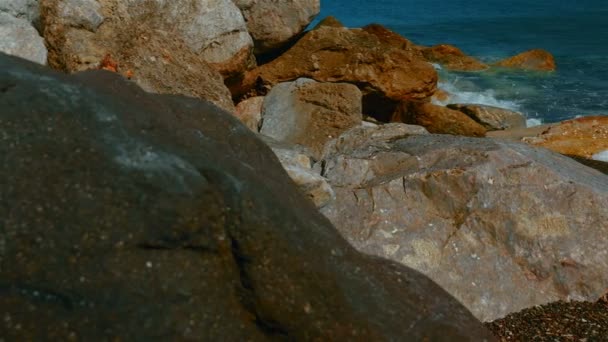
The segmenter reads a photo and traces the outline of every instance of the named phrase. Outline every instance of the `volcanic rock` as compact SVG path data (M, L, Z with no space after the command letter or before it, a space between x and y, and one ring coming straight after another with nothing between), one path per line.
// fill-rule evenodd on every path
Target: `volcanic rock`
M256 54L269 52L275 49L279 48L302 32L320 11L320 0L284 0L280 1L262 0L233 0L235 4L239 7L247 23L248 30L254 40L255 52Z
M502 108L492 106L473 104L451 104L446 107L463 112L474 120L482 125L488 130L498 130L524 128L526 127L526 118L521 113L512 111Z
M261 133L283 143L299 144L310 148L314 156L318 158L326 143L352 127L359 126L362 120L361 101L361 93L356 86L344 83L320 83L310 79L301 78L293 82L281 83L275 86L265 98L262 110L262 120Z
M425 127L429 132L439 134L447 134L480 137L485 135L486 129L481 125L462 112L430 103L422 102L404 101L398 105L396 110L392 118L392 122L401 122L409 124L419 125Z
M447 69L457 71L479 71L489 69L488 65L481 62L476 59L465 54L459 49L454 46L446 44L443 44L421 49L423 56L430 62L438 63Z
M501 61L495 64L496 66L510 68L514 68L526 70L545 71L554 71L556 68L554 57L547 51L540 49L534 49L519 54Z
M229 114L211 104L191 98L144 93L132 83L108 71L91 71L73 76L49 71L37 65L0 53L0 156L0 301L3 338L10 340L245 340L260 341L282 339L311 340L462 340L479 341L493 338L465 308L426 277L402 265L356 252L296 189L268 147Z
M596 300L608 288L608 205L608 176L553 152L519 143L444 135L413 135L380 139L360 139L361 134L359 129L344 133L325 155L323 175L335 191L336 199L321 210L359 251L399 261L428 275L470 309L480 320L491 321L522 309L559 300Z

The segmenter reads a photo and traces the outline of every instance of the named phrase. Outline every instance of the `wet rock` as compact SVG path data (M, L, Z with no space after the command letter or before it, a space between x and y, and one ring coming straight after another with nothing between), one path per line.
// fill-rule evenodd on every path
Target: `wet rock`
M526 51L517 55L503 60L494 65L501 67L540 71L554 71L556 68L555 60L550 52L540 49L536 49L532 50Z
M17 18L26 20L35 26L39 25L39 19L40 15L39 6L38 0L0 0L0 13L4 12L13 16Z
M398 101L409 99L426 99L435 92L437 81L437 73L431 65L415 56L413 52L406 51L399 46L395 47L385 43L375 35L360 29L350 29L325 26L309 32L285 53L273 61L247 73L242 83L231 90L237 96L253 91L263 91L281 82L292 81L303 76L322 82L343 82L358 85L364 96L364 112L369 115L390 115ZM389 109L375 113L383 102L389 102Z
M521 113L497 107L484 105L470 104L451 104L446 107L463 112L474 120L482 125L488 130L498 130L524 128L526 127L526 118Z
M158 0L121 1L115 0L41 0L45 37L54 50L53 57L57 64L71 72L84 69L91 56L98 58L99 50L106 53L113 52L117 41L127 42L145 38L151 38L158 33L180 42L181 50L174 51L159 47L158 52L165 50L171 55L193 53L199 56L226 77L239 74L254 65L252 53L253 42L247 31L245 22L238 8L229 0L214 1L188 0L184 2L166 2ZM93 29L89 26L74 25L74 14L80 19L88 17L92 19L98 16L95 12L102 13L107 16L105 24ZM134 30L138 23L142 23L142 27ZM70 8L72 11L63 11L62 8ZM92 41L83 42L84 38Z
M321 210L359 251L399 261L428 275L470 309L480 320L491 321L522 309L559 300L596 300L608 286L608 176L553 152L519 143L442 135L412 135L381 140L360 140L355 144L337 145L325 155L323 173L336 193L336 199Z
M302 32L320 11L320 0L285 0L281 1L259 0L233 0L242 12L247 24L248 30L253 38L256 53L267 53L281 47Z
M38 65L0 54L0 109L0 133L0 163L0 305L3 309L3 337L9 340L81 339L86 340L270 340L274 339L321 340L382 340L413 339L478 341L492 338L467 310L426 277L401 265L356 252L295 188L268 147L229 114L206 102L184 97L144 93L132 83L106 71L91 71L73 76L49 71Z
M191 35L205 28L195 23L204 19L212 19L218 9L211 10L204 15L199 12L204 10L201 5L189 0L187 6L180 2L180 8L173 11L172 6L177 6L178 2L169 2L164 5L151 0L124 2L112 0L103 0L98 2L91 0L71 0L53 1L43 0L41 4L45 39L50 47L49 64L54 68L68 72L104 68L104 63L113 65L109 69L128 77L147 91L156 93L185 95L209 100L228 111L235 111L230 92L224 84L222 76L207 63L208 58L195 48L204 42L204 38L187 38ZM185 16L178 26L174 27L171 18L189 9L193 12Z
M27 59L40 64L47 64L47 50L45 46L44 41L30 22L25 19L16 18L9 14L0 12L0 45L0 51L12 55Z
M258 132L261 123L262 115L262 108L264 100L264 96L259 96L257 97L252 97L240 102L236 107L235 112L235 116L244 124L250 129L255 132Z
M421 49L423 55L428 61L440 64L447 69L457 71L479 71L488 69L489 66L468 55L464 54L461 50L454 46L446 44L442 44L431 47Z
M294 144L299 144L310 148L314 156L318 158L325 144L350 128L360 125L362 120L361 103L361 93L356 86L344 83L320 83L310 79L301 78L293 82L281 83L275 86L265 98L262 110L262 124L260 132L280 142Z
M447 134L480 137L485 135L486 129L461 111L451 109L430 103L425 103L405 101L399 104L392 118L392 122L403 122L409 124L419 125L425 127L429 132L439 134Z
M524 141L537 146L541 146L562 154L590 159L595 154L603 151L608 150L608 116L589 116L565 121L551 126L535 137L529 138L525 138Z

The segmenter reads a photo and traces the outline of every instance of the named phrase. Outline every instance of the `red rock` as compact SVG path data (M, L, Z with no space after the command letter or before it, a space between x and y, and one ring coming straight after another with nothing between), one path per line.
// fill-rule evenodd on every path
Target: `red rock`
M479 71L488 69L488 66L474 58L466 55L461 50L454 46L446 44L442 44L422 49L422 53L428 61L440 64L447 69L458 71Z
M554 57L547 51L540 49L535 49L524 52L512 57L503 60L495 64L496 66L510 68L515 68L527 70L548 71L554 71L556 68Z
M392 121L423 126L431 133L469 136L480 137L485 136L486 129L462 112L445 107L429 103L410 102L406 101L399 104L393 116Z

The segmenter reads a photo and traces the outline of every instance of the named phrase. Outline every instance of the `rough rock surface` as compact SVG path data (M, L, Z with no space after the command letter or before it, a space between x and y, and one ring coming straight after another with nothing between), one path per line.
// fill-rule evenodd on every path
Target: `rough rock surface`
M247 23L248 30L254 41L255 53L266 53L281 47L286 43L301 33L320 11L320 0L284 0L280 1L264 0L233 0L235 4L239 7Z
M338 139L343 141L329 150L324 160L324 173L336 195L336 200L321 210L354 246L364 252L393 259L418 270L429 276L458 299L483 321L490 321L532 306L560 300L595 300L608 289L608 205L608 176L553 152L518 143L442 135L416 135L376 140L350 138L350 130Z
M556 68L555 60L551 53L541 49L535 49L533 50L525 51L515 56L508 58L497 63L494 65L501 67L514 68L527 70L546 71L554 71Z
M221 75L209 65L201 55L192 51L192 46L174 34L174 29L167 30L171 16L167 13L176 2L168 2L165 8L151 0L123 2L115 0L100 0L101 7L81 5L88 2L97 3L92 0L70 0L54 1L42 0L42 15L45 38L50 46L49 63L54 68L69 72L73 72L104 67L108 63L114 65L112 69L130 78L147 91L164 94L179 94L206 99L229 111L233 111L234 107L230 93L224 84ZM180 25L195 24L195 20L201 20L208 17L192 14ZM184 28L178 27L182 38L188 31ZM99 18L105 18L101 24Z
M425 103L405 101L398 105L392 117L392 121L424 126L430 133L459 135L480 137L485 135L486 129L461 111L450 109L446 107L429 103Z
M140 39L152 39L157 33L179 41L180 50L171 50L159 47L158 53L164 52L172 56L184 54L188 52L198 55L226 77L241 73L255 64L252 55L253 42L246 29L246 24L238 8L229 0L210 1L192 0L179 1L143 0L120 1L116 0L42 0L42 18L45 37L53 49L52 56L56 63L71 72L86 69L88 63L98 63L105 53L119 54L115 49L116 41L130 42ZM106 20L97 28L75 24L74 20L90 20L102 15ZM70 8L69 12L61 9L66 7Z
M249 98L238 103L235 109L234 113L237 118L251 130L255 132L259 132L262 116L262 108L264 100L264 96L258 96Z
M299 144L310 148L314 156L318 158L326 143L350 128L360 125L362 121L362 112L361 93L356 86L344 83L320 83L310 79L301 78L293 82L286 82L276 85L265 98L262 110L262 120L261 133L283 143Z
M589 116L565 121L550 127L536 137L523 139L525 141L534 145L544 147L565 155L574 156L585 158L590 158L595 154L608 149L608 116Z
M269 146L278 158L282 166L290 177L298 187L300 191L314 203L318 209L328 204L334 197L333 189L329 185L326 179L320 175L320 170L313 169L313 162L311 156L312 154L308 148L298 145L292 145L280 143L266 136L260 136L262 140Z
M421 50L423 55L428 61L440 64L447 69L458 71L479 71L488 69L489 66L468 55L464 54L461 50L454 46L446 44L442 44L431 47L421 48Z
M35 26L39 23L39 18L40 14L39 7L39 0L0 0L0 13L4 12L18 18L26 20Z
M360 88L364 96L364 113L372 115L379 101L391 101L395 102L408 99L426 99L434 93L437 83L437 74L432 65L403 49L399 46L395 47L385 43L374 34L358 29L323 26L309 32L290 49L275 60L247 73L240 87L232 90L237 96L253 89L265 90L280 82L291 81L301 77L311 78L321 82L343 82L355 84ZM394 103L388 115L388 117L394 108ZM366 101L371 104L366 107Z
M0 54L0 108L9 109L0 112L0 280L3 337L9 340L157 340L316 340L383 340L412 339L481 341L492 337L466 309L426 277L402 265L356 252L295 188L270 150L236 119L208 103L185 97L148 94L116 75L103 71L92 71L74 76L49 71L41 66Z
M7 13L0 12L0 52L20 57L41 64L47 64L47 50L45 46L44 41L37 31L28 20L17 18Z
M506 109L492 106L473 104L451 104L446 107L463 112L474 120L482 125L488 130L498 130L524 128L526 127L526 118L520 113Z
M383 44L396 48L405 50L417 57L417 58L424 59L424 56L422 55L420 47L416 45L412 42L406 38L397 33L392 31L381 25L377 24L371 24L366 26L361 29L368 33L375 35Z

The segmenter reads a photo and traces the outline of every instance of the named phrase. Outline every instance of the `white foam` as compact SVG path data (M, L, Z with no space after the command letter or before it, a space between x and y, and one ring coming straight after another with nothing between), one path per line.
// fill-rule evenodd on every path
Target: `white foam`
M444 106L451 103L472 104L487 105L507 109L514 111L519 111L520 107L515 101L503 100L497 99L494 89L489 89L482 91L467 91L459 89L456 82L439 82L438 87L451 95L444 101L433 100L433 103Z
M531 127L538 126L543 124L542 120L537 118L531 118L526 120L526 125L527 127Z
M597 153L592 156L592 159L595 160L601 161L608 162L608 150L604 150L604 151Z

